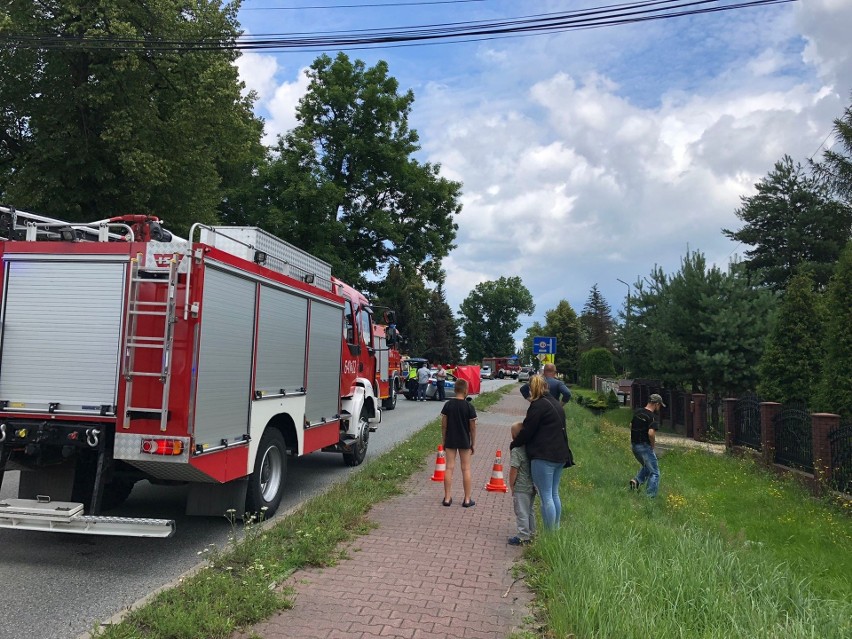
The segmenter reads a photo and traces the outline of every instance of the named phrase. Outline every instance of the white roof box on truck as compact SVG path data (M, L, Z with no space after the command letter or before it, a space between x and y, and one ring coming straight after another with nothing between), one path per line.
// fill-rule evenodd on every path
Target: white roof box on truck
M263 266L298 280L307 282L328 291L332 290L330 265L291 244L272 235L257 227L239 226L215 226L210 229L202 227L200 238L201 242L250 261L256 261L254 252L261 252L267 257Z

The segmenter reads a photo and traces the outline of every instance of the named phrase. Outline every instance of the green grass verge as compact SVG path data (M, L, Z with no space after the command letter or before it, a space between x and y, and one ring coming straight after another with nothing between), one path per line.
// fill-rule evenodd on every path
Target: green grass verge
M570 441L578 464L562 475L563 520L561 530L541 537L526 552L529 585L536 591L544 636L588 638L818 638L852 637L852 519L834 504L813 499L797 482L770 474L749 459L715 455L693 450L672 450L661 455L661 493L655 500L627 491L627 481L637 470L625 431L571 403L568 407Z
M308 566L330 566L343 557L342 543L373 529L367 515L373 505L401 492L408 477L423 466L428 455L440 440L440 421L436 419L410 438L379 457L366 463L346 480L332 486L329 491L308 501L296 512L267 527L249 523L243 529L244 538L223 549L209 548L202 552L208 559L207 565L199 572L182 580L180 584L155 596L148 604L127 614L120 623L93 630L93 635L107 639L211 639L228 637L235 631L267 618L275 612L292 606L288 594L275 587L297 569ZM496 403L502 395L516 388L507 384L496 392L483 393L474 398L474 405L481 411Z

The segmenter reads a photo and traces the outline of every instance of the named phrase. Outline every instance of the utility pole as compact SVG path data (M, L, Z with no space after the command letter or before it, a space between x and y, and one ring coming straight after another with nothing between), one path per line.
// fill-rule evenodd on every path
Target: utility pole
M625 320L626 328L629 324L630 316L630 293L631 289L630 285L626 282L618 278L616 278L619 282L623 284L627 287L626 308L626 322Z
M626 339L624 339L624 333L628 333L631 311L631 304L630 297L631 288L628 283L618 278L615 279L627 287L626 308L625 325L620 347L624 355L626 355L628 350L626 344ZM624 364L624 359L622 356L622 369L626 374L626 368Z

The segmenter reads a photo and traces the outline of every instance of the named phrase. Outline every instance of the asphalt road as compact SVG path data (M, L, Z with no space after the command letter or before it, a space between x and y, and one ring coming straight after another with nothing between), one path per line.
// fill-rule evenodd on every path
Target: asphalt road
M227 543L230 525L225 518L188 517L184 515L185 489L172 487L158 487L140 481L123 507L109 513L116 516L170 518L176 521L177 533L169 539L123 538L8 530L0 528L0 587L4 602L0 639L71 639L79 636L156 589L173 581L199 563L198 553L210 543L222 547ZM288 461L287 490L279 512L284 513L355 470L344 465L340 454L315 453ZM371 434L368 459L375 457L420 429L440 412L440 402L413 402L400 397L395 411L385 411L380 429ZM0 498L17 496L18 472L8 472L0 489ZM492 390L513 380L483 380L482 390Z

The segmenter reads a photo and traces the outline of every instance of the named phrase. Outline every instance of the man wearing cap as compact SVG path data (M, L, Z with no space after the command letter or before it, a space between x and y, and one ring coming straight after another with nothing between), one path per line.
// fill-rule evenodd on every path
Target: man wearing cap
M646 493L648 497L656 497L659 483L659 471L658 462L655 452L655 432L657 428L657 416L661 409L665 407L662 398L659 394L651 394L645 407L639 409L635 412L631 422L631 445L634 456L641 465L639 472L629 483L631 490L637 490L647 481Z

